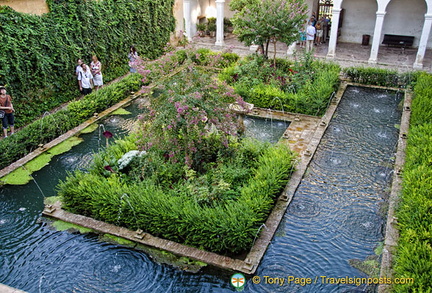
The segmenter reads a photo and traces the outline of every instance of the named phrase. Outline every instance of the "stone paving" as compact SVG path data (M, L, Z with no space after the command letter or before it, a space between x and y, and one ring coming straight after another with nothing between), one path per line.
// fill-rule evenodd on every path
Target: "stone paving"
M25 293L27 292L14 288L10 287L6 285L0 283L0 292L3 293Z
M368 61L370 54L371 46L362 46L361 44L343 43L338 43L336 49L336 55L334 59L341 67L361 66L368 67L373 67L397 70L401 72L414 71L413 67L418 49L410 48L404 49L400 48L381 46L379 50L377 64L369 64ZM238 54L244 56L253 53L250 48L243 45L234 35L230 34L224 40L225 44L223 47L214 45L215 38L208 37L194 38L193 45L199 48L209 48L216 51L220 51L225 49L229 49ZM314 47L314 56L321 59L325 59L328 51L328 44L323 44ZM282 58L294 58L294 56L287 55L287 45L282 43L276 43L276 56ZM432 72L432 50L426 50L424 61L424 70L428 72ZM273 56L273 44L269 45L269 56ZM297 54L301 53L305 50L296 45Z

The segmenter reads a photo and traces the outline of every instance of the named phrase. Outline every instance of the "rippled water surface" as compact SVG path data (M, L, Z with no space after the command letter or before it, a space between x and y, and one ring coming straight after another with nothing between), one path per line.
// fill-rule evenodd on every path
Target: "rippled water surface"
M308 169L258 270L257 276L290 276L312 279L313 284L303 286L299 285L281 286L260 284L250 286L250 292L367 292L374 289L366 286L325 284L321 276L332 278L349 277L367 277L364 273L350 266L349 259L365 260L369 256L374 254L374 250L383 238L385 220L380 209L388 196L399 130L394 126L400 123L401 112L397 108L402 99L396 93L373 89L352 87L348 87Z
M340 277L348 276L359 277L365 275L348 264L349 259L365 259L383 238L383 219L380 214L380 205L388 195L393 159L399 131L394 126L400 122L400 112L396 109L400 99L394 93L349 87L299 188L257 272L259 276L283 277L292 276L313 278L317 276ZM181 292L232 292L236 290L229 284L231 274L208 270L197 274L183 272L168 266L155 263L145 253L99 241L95 235L55 231L39 221L43 207L43 197L33 181L25 186L4 186L0 190L0 282L29 292ZM33 175L47 197L55 194L54 187L60 179L64 179L67 171L86 168L93 154L106 139L99 139L99 132L95 132L84 136L87 141L77 146L70 152L55 157L48 166ZM330 285L321 284L281 286L261 283L257 286L248 280L244 292L356 292L367 291L366 286ZM126 132L138 110L132 106L134 114L127 116L112 116L105 121L105 127L117 136Z
M253 137L261 141L265 141L275 143L279 140L285 131L289 126L290 122L272 119L269 114L270 118L266 118L246 117L244 119L244 125L246 129L245 134L246 136Z

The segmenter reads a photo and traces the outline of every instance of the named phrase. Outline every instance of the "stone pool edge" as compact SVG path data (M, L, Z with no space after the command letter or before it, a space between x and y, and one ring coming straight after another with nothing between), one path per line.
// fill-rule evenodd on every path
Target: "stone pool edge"
M289 205L318 146L345 90L348 85L346 82L341 82L338 90L322 119L317 118L315 130L309 143L307 149L300 154L297 166L284 190L278 198L270 214L265 223L265 228L261 230L260 234L244 260L236 259L210 252L205 251L164 239L156 237L144 232L141 233L79 215L69 213L61 209L59 204L52 206L46 206L43 212L43 215L89 228L102 233L115 235L145 245L168 251L176 255L188 257L195 260L201 261L219 268L237 271L250 275L255 273L284 215L286 210ZM311 116L288 113L285 114L295 116L290 126L304 118L309 118ZM288 143L287 139L281 138L282 143Z
M405 163L405 151L407 144L407 137L409 130L409 124L411 113L412 92L408 90L405 91L404 101L400 126L399 136L396 154L396 158L390 194L388 201L389 205L387 214L386 229L384 240L384 244L380 269L380 278L393 278L393 269L394 257L399 237L399 232L397 219L395 216L396 209L399 202L403 179L402 177L403 167ZM378 287L378 293L388 293L392 291L392 284L380 284Z
M113 112L123 107L127 106L140 96L146 96L140 90L136 92L131 92L131 95L127 97L121 101L106 109L100 113L94 113L93 117L90 118L74 128L69 130L65 133L45 144L36 149L25 156L19 159L8 166L0 170L0 179L17 169L23 166L46 151L71 137L75 136L83 130L92 124L104 118ZM184 65L178 68L169 74L154 82L147 86L148 89L154 89L159 83L159 82L169 78L177 74L186 68L188 66Z

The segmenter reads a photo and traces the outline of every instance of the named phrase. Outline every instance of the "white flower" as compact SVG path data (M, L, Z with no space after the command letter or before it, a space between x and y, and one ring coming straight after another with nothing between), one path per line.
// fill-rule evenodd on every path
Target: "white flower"
M145 151L131 150L123 155L117 162L119 170L121 170L128 166L133 159L134 157L139 156L145 155L146 153Z

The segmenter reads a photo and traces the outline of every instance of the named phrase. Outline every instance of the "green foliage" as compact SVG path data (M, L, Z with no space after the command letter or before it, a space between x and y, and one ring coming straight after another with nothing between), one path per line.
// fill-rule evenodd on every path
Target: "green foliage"
M44 117L28 125L12 136L0 141L0 169L5 167L36 149L39 144L44 144L61 135L88 119L96 112L100 112L120 101L128 96L131 91L135 91L139 89L141 85L141 76L138 74L132 74L114 84L105 87L86 96L81 100L70 103L67 108Z
M150 112L144 116L143 135L139 146L146 150L155 148L164 153L173 162L183 162L190 167L195 163L192 157L201 153L197 150L205 149L203 137L217 130L220 143L219 146L223 148L222 141L226 146L229 136L237 134L237 121L234 114L230 112L222 101L224 96L235 97L233 90L223 85L215 85L212 77L192 68L178 74L161 88L162 92L158 97L151 100ZM237 101L242 103L241 98L237 96Z
M415 97L412 102L412 109L415 114L411 116L410 123L413 126L421 125L425 123L430 123L432 120L432 90L431 86L432 82L432 76L423 72L418 78L417 82L414 89Z
M76 60L81 57L86 62L90 62L91 55L96 54L102 63L105 83L128 72L127 56L130 45L134 44L141 57L154 58L160 55L164 46L169 40L170 32L174 30L173 0L112 0L96 1L74 0L47 0L51 12L41 16L18 13L7 7L0 7L0 17L2 41L2 50L0 50L0 84L6 84L13 99L16 111L17 127L32 122L37 117L57 106L74 98L78 95L76 78L74 72Z
M413 278L414 282L402 285L395 285L393 288L395 292L429 292L432 287L432 220L431 216L432 212L432 127L430 104L432 81L431 75L423 73L419 77L414 90L415 96L412 105L411 124L406 152L406 161L404 166L402 199L397 210L398 221L400 228L400 237L396 254L395 277L402 278Z
M238 35L239 40L248 46L252 44L266 45L264 54L268 57L268 47L270 40L274 41L279 41L289 45L298 39L298 34L306 18L307 6L302 0L277 0L247 1L242 0L240 1L232 1L231 9L238 10L232 20L234 27L234 34Z
M233 151L229 156L224 149L214 148L218 161L201 162L206 166L205 173L188 168L178 169L179 164L171 164L156 150L149 152L140 159L130 173L116 173L105 174L99 170L106 161L115 162L119 156L119 150L126 151L131 147L132 137L123 141L119 141L119 145L107 148L87 173L77 171L58 186L60 196L64 197L64 205L69 211L85 215L111 223L134 229L140 228L156 236L215 252L230 253L240 253L250 248L261 224L267 216L277 195L285 185L293 168L294 156L286 146L281 145L275 146L250 140L232 141L228 148ZM175 180L164 182L158 180L160 172L179 173Z
M248 57L239 61L236 65L226 68L219 74L219 79L226 82L234 87L236 93L243 97L246 102L254 104L256 107L267 108L312 115L322 115L325 111L328 104L328 99L334 90L336 90L339 83L339 73L340 69L338 65L315 60L311 56L307 54L294 64L289 61L281 59L276 59L275 65L270 63L261 56Z
M343 74L353 82L364 84L373 85L383 86L388 87L405 87L410 84L415 82L418 78L419 72L410 72L401 74L394 70L390 70L377 68L365 67L351 67L343 69Z
M255 236L271 209L275 198L286 184L293 167L294 156L286 146L273 146L248 139L240 140L235 136L230 135L236 129L231 116L226 111L226 105L221 102L223 96L236 97L226 84L215 84L210 76L191 68L172 78L159 88L160 94L151 99L150 120L143 119L141 131L111 146L95 157L92 167L85 173L79 171L69 177L58 186L59 194L65 201L64 206L70 211L133 229L140 228L154 235L212 251L226 253L239 253L249 249ZM119 160L127 151L143 148L147 153L135 157L127 168L119 170Z
M226 68L232 65L238 61L239 57L237 54L229 52L214 52L209 49L203 48L195 50L194 54L190 54L190 58L195 64L203 66L207 66L219 68Z

